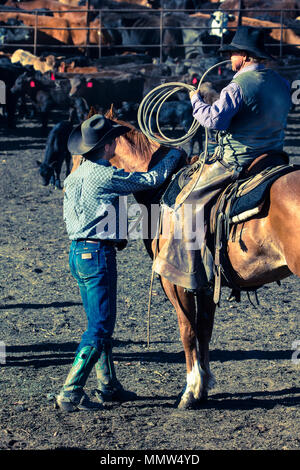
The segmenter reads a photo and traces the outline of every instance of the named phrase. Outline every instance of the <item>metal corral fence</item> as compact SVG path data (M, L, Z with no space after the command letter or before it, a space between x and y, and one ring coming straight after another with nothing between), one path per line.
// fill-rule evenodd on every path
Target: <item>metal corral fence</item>
M198 25L176 27L163 24L167 14L174 13L184 13L189 14L202 13L209 15L217 10L213 9L201 9L197 10L177 9L155 9L151 10L131 9L107 9L91 10L87 9L79 10L75 10L70 8L70 10L63 10L63 14L70 13L85 14L86 18L85 25L78 27L50 27L39 24L39 16L46 14L38 11L19 10L15 13L24 13L34 15L34 25L1 25L0 28L6 28L11 30L25 28L33 32L33 43L0 43L2 50L6 48L22 48L26 49L31 48L36 56L39 48L50 49L77 49L83 50L88 55L90 49L96 49L98 57L101 58L105 49L109 49L109 54L104 55L113 55L116 49L121 50L140 49L146 50L150 48L158 48L159 52L157 55L161 63L163 62L163 49L168 46L163 42L163 34L165 29L190 29L194 30L198 28L199 32L210 31L210 26L196 26ZM291 26L290 21L285 25L285 15L292 12L290 9L269 9L265 10L257 9L235 9L224 13L234 14L238 20L239 25L242 17L247 17L249 13L258 12L258 14L267 13L275 13L279 19L277 22L273 17L270 21L279 26L263 27L266 31L269 29L280 29L280 38L278 43L264 45L278 48L275 55L282 57L286 45L283 40L284 30L290 28L298 30L300 36L300 21L294 21L294 25ZM159 43L151 44L129 44L107 45L102 43L102 32L116 30L120 32L122 30L146 30L159 31ZM105 17L113 13L124 14L133 13L159 16L159 27L125 27L105 26ZM74 30L86 31L86 39L84 44L79 46L72 44L43 44L38 41L38 29L44 32L47 30ZM198 47L210 47L219 46L220 44L206 44L200 40L199 43L187 44L178 44L175 46L179 48ZM97 44L91 44L89 40L90 31L97 30L99 39ZM89 19L91 13L95 19L97 13L99 16L99 28L91 27ZM0 8L0 13L13 13L12 9L9 11ZM223 31L220 37L221 46L223 42ZM300 44L293 43L288 46L300 46ZM62 13L57 10L51 10L52 13ZM235 30L236 27L227 27L228 30ZM296 23L299 23L299 27L294 28ZM220 28L223 30L221 23Z

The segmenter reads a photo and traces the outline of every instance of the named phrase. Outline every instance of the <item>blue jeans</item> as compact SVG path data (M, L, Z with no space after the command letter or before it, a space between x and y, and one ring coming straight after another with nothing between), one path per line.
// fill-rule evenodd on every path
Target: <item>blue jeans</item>
M90 243L86 241L72 241L70 249L69 260L71 272L74 277L77 281L80 291L83 304L87 317L88 322L87 329L83 334L77 352L86 346L90 346L94 347L101 353L101 346L103 342L111 337L114 330L116 318L116 294L117 280L116 257L116 250L114 246L105 244L104 242Z

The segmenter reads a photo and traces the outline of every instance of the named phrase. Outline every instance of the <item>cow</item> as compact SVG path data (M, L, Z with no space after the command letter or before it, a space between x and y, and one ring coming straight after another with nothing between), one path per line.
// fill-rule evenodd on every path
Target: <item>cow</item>
M83 97L75 97L71 99L71 102L69 114L69 118L70 122L75 123L80 123L87 119L87 118L89 111L89 107L86 101Z
M89 23L90 30L89 35L84 28L86 23L81 20L77 20L72 16L65 18L37 15L37 43L43 46L54 45L59 45L63 44L68 45L73 45L78 48L86 45L87 41L91 44L98 45L99 43L100 29L101 29L101 42L103 46L108 45L112 42L108 32L100 28L100 19L96 18ZM32 31L36 25L36 16L28 12L24 14L21 10L13 12L13 11L0 12L0 21L6 23L10 18L14 18L27 26L30 26Z
M201 96L205 102L206 103L211 105L219 98L220 94L216 91L215 86L216 85L213 86L212 82L203 82L200 87L199 90ZM195 73L192 78L192 84L196 87L194 88L198 88L199 78Z
M90 0L90 6L94 8L95 10L104 9L149 9L151 3L146 0L128 0L124 1L120 0ZM80 0L79 5L83 6L87 6L87 0Z
M41 126L44 134L47 128L49 118L49 114L52 106L52 102L48 87L48 86L41 81L36 79L36 76L32 73L28 72L24 72L17 78L11 90L12 94L22 96L28 96L35 111L41 118Z
M184 100L178 101L168 101L164 102L159 112L158 121L160 127L171 127L172 131L179 127L183 129L186 134L188 132L193 122L192 107L190 101ZM199 155L203 150L204 133L205 133L203 126L199 126L195 133L193 135L189 142L188 158L191 159L194 153L195 144L198 144L198 149ZM210 105L219 98L219 93L214 88L211 82L205 82L199 87L199 92L206 103ZM195 74L192 78L192 83L197 89L198 85L198 78ZM153 131L157 130L155 122L155 119L152 119L152 127ZM208 133L208 137L212 138L211 133ZM193 80L195 77L196 81Z
M291 27L286 27L284 26L281 30L280 23L253 18L243 15L241 19L241 24L247 26L264 29L266 34L265 37L265 42L268 43L272 42L277 45L282 41L285 50L287 49L287 45L290 45L291 51L294 54L298 55L300 47L300 37L295 33ZM236 15L234 20L229 22L228 26L233 34L238 25L238 19ZM196 13L191 16L194 18L202 18L204 14ZM247 11L244 13L248 14Z
M89 74L94 74L100 71L100 68L96 66L76 67L74 62L68 65L67 66L63 60L58 67L58 71L59 73L78 74L84 74L82 75Z
M179 129L180 129L186 133L188 132L193 122L192 109L190 101L184 100L179 101L168 101L164 102L159 112L158 119L158 123L163 133L167 133L167 128L171 129L172 134ZM203 127L199 127L189 142L188 158L191 158L193 154L195 144L198 143L198 150L200 154L203 149L203 141L204 131ZM158 131L156 124L156 116L152 116L151 125L153 133Z
M184 57L183 41L180 22L174 14L163 14L163 19L162 38L161 35L161 16L157 13L149 13L149 9L136 11L125 11L115 12L112 8L110 12L102 12L103 26L111 38L112 44L118 54L125 51L141 53L146 53L153 57L159 57L161 52L160 45L162 39L163 46L162 51L163 58L169 57L180 58ZM122 4L123 9L125 4Z
M260 28L265 30L265 43L270 44L274 44L276 48L271 50L273 55L278 54L280 41L282 41L283 46L286 53L289 51L294 55L298 56L300 52L300 36L294 32L292 28L284 26L281 31L280 23L252 18L245 16L243 16L241 20L241 24L247 26L251 26L256 28ZM232 25L237 27L237 22L233 22Z
M12 0L8 0L4 5L9 6L29 12L42 11L50 15L55 17L69 19L71 16L78 21L86 20L86 12L82 11L87 9L82 6L71 6L63 4L61 2L53 0L41 0L23 1L17 2ZM69 12L70 9L73 12Z
M68 72L72 72L73 68L76 67L83 67L90 66L91 64L91 59L85 56L72 56L70 57L64 58L64 60L57 61L57 72L62 73Z
M244 16L261 19L279 21L281 14L281 10L284 10L283 15L284 20L287 19L296 19L299 14L300 9L298 0L242 0L241 5L242 11L242 15ZM235 10L240 8L240 0L226 0L220 5L220 9L228 11Z
M58 189L62 189L61 185L60 176L63 163L65 162L66 166L66 177L70 172L72 158L67 146L68 138L73 128L73 127L70 121L61 121L53 127L48 136L44 155L44 159L42 163L38 162L36 163L40 166L39 171L42 178L43 184L45 186L52 184Z
M137 74L132 74L110 70L101 72L94 77L84 76L77 76L69 79L71 88L69 95L71 97L76 97L80 96L86 99L89 107L97 103L105 109L108 109L112 103L116 106L121 106L123 101L129 101L137 103L141 102L143 96L144 82L144 78Z
M176 9L193 10L193 9L197 10L201 6L201 0L148 0L152 8L157 9L163 8L164 9Z
M82 4L81 1L82 0L59 0L59 2L67 5L70 7L71 6L76 6L85 5L85 1L84 0Z
M182 28L182 34L185 53L185 58L188 60L193 59L197 57L203 56L202 44L200 36L207 26L210 16L209 14L199 13L195 19L193 15L180 15L180 21Z
M160 47L161 41L163 45L162 50L162 57L164 61L169 57L176 59L180 59L184 58L183 40L180 22L176 15L164 14L163 17L163 21L162 38L160 30L161 20L160 16L145 14L140 13L138 17L134 21L129 23L121 17L119 25L122 27L127 26L132 26L132 29L121 29L122 41L122 46L128 46L129 50L139 52L146 51L152 57L159 57L161 52ZM150 47L149 45L154 45Z
M68 110L72 105L70 98L63 88L59 86L56 82L43 75L39 72L27 71L17 78L11 90L12 94L27 95L30 99L35 110L41 118L41 125L43 132L47 131L49 116L52 109L57 108Z
M25 26L23 22L15 18L9 18L6 22L0 20L0 44L7 44L28 43L32 42L33 35L31 30Z
M4 109L6 120L7 126L10 128L14 128L16 124L16 117L17 103L19 98L21 98L21 94L17 93L13 94L11 88L14 84L23 71L22 67L9 63L0 63L0 81L4 82L5 86L5 102Z
M62 18L54 18L50 16L38 16L38 30L37 41L41 43L50 44L56 44L60 43L67 44L71 44L70 33L68 29L69 25L68 21ZM0 12L0 21L3 21L5 24L11 18L15 18L16 20L21 21L24 25L29 26L32 28L35 28L36 22L36 18L34 14L19 12L7 11L5 12Z
M52 18L48 17L45 21L52 20L52 28L55 28L56 23L58 28L71 28L65 31L65 38L62 42L66 44L72 44L76 46L84 46L88 43L98 45L99 41L100 29L101 31L101 41L102 45L109 45L111 40L111 39L107 32L100 27L100 21L98 17L98 12L93 12L92 7L88 15L84 6L72 7L63 4L54 0L35 0L27 2L20 2L16 3L10 0L5 4L20 8L28 14L43 9L43 11L49 10L49 14L55 16ZM45 26L39 17L38 21L38 25ZM51 30L44 30L41 32L50 34ZM92 29L89 31L84 29L85 25ZM62 20L66 22L66 26L63 26ZM34 18L34 14L30 16Z
M228 23L235 20L235 16L228 13L220 10L216 10L211 14L207 25L208 29L200 34L200 38L202 43L202 48L205 55L207 53L212 54L216 54L220 47L221 43L230 43L234 35L234 32L228 29Z
M109 33L103 26L98 17L89 22L89 33L83 27L83 22L80 20L72 20L68 17L68 22L70 29L70 36L71 42L74 46L79 47L84 47L87 43L91 45L95 45L99 46L100 41L102 46L110 46L112 43L112 39ZM101 32L101 38L100 35L100 30Z
M228 29L227 29L229 20L230 21L234 21L235 18L234 15L231 15L226 12L219 10L215 10L211 15L211 17L208 24L210 28L209 30L209 34L213 36L216 36L220 38L227 34L228 33Z
M139 103L134 103L126 101L123 101L120 108L114 109L115 114L117 118L123 121L129 122L136 127L138 127L137 115L139 106Z
M25 51L21 49L17 49L11 56L11 63L21 63L23 66L28 65L32 65L35 71L39 71L43 74L49 71L53 71L55 67L55 57L52 55L45 57L45 60L42 60L38 57L28 51Z

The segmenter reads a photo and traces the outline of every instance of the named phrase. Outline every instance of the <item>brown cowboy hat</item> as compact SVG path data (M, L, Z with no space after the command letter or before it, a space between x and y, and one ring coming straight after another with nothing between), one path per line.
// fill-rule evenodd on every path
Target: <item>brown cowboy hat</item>
M88 153L98 148L104 147L106 143L109 143L117 137L128 132L130 128L126 126L120 125L113 121L99 114L96 114L83 122L74 129L71 133L68 140L68 149L72 155L83 155L87 156Z

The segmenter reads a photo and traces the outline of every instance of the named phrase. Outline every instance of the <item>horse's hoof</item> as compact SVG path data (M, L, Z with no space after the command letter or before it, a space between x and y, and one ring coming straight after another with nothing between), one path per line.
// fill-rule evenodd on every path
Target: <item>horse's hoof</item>
M192 392L183 391L178 397L175 403L175 405L178 409L187 410L197 409L201 407L206 402L208 397L208 393L206 392L202 392L202 396L201 397L196 399L193 394Z

